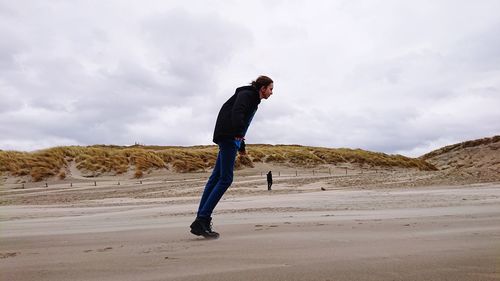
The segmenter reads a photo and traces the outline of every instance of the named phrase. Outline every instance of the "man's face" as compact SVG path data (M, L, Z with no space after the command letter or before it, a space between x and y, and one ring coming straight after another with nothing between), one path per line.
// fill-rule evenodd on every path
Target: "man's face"
M273 93L273 83L272 83L267 86L260 89L260 98L263 99L268 99Z

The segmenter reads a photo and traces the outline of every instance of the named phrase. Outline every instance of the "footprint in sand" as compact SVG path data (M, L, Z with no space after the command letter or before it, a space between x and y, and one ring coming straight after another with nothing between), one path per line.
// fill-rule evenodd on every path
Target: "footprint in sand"
M6 253L0 253L0 259L8 258L17 256L17 255L21 253L18 252L10 252Z
M277 227L280 225L269 225L265 226L265 225L258 224L254 226L256 227L255 231L259 231L271 228Z
M105 247L107 248L98 249L95 251L102 252L103 252L113 249L112 247Z
M103 252L113 249L112 247L104 247L106 248L96 249L97 252ZM94 251L91 249L87 250L84 250L85 253L88 253Z

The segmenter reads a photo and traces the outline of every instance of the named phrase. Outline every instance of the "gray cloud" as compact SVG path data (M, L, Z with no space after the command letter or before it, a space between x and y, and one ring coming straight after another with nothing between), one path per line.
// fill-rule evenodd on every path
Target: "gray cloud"
M176 144L183 144L183 137L167 138L175 130L167 130L167 136L144 133L144 137L133 132L130 128L145 126L175 108L191 111L203 110L204 103L192 103L199 94L213 95L215 69L220 66L237 50L251 44L251 36L244 28L224 22L219 16L194 15L183 9L174 9L142 19L134 19L133 28L123 41L131 41L137 45L122 46L119 33L125 32L118 27L116 34L99 23L106 24L105 20L99 18L94 22L89 14L82 14L73 19L63 16L64 6L61 10L52 14L35 16L31 22L20 16L13 18L19 29L32 29L26 38L0 46L1 70L6 74L2 80L2 111L10 110L9 115L10 119L2 121L1 126L10 138L57 139L83 144L102 143L129 144L134 141L148 141L160 143L166 140L175 139ZM28 147L19 146L5 138L0 144L7 148L32 149L40 146L29 143ZM185 115L184 125L193 120L193 116ZM77 23L74 27L67 26L68 22ZM190 144L196 144L199 140L192 140ZM32 28L33 23L42 25ZM165 124L171 127L176 124Z
M314 4L304 1L284 1L220 2L188 1L184 3L173 1L124 2L106 1L36 2L0 2L0 74L0 149L31 150L55 145L104 143L111 144L131 144L135 142L169 145L209 144L218 109L237 87L247 83L261 73L269 75L275 79L275 95L262 103L247 136L249 143L288 143L334 147L351 147L416 156L446 144L500 133L500 126L493 120L500 120L500 38L500 22L496 13L500 8L499 1L483 1L476 3L450 1L403 3L396 1L321 1Z

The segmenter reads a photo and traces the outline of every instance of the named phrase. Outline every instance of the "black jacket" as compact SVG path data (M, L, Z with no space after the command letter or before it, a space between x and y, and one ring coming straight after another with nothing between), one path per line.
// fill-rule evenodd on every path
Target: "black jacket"
M273 179L272 177L272 173L270 170L267 174L267 182L272 183Z
M216 143L223 139L233 139L236 137L244 137L247 130L260 102L259 94L256 88L252 86L244 86L236 89L235 94L230 99L225 102L219 112L216 123L214 132L213 141ZM245 145L243 141L239 150L245 150Z

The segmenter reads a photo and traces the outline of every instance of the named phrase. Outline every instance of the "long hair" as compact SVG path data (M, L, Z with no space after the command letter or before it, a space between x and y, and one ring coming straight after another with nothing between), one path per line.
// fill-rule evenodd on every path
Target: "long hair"
M251 82L251 85L257 89L259 91L262 87L266 87L270 85L273 81L272 79L266 76L262 75L255 79L257 80Z

